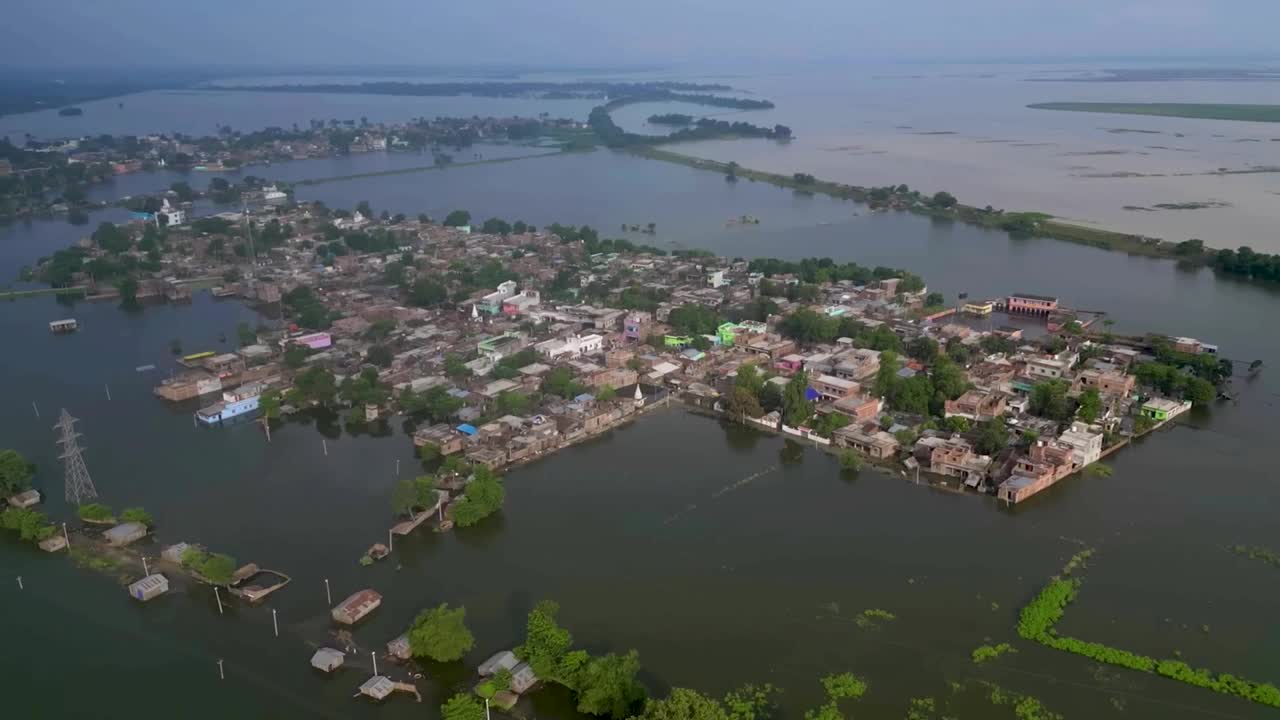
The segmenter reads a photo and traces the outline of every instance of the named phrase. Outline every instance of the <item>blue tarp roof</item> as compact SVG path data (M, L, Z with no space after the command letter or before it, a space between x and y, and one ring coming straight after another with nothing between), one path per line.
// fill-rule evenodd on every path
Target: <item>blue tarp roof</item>
M582 393L574 398L574 401L580 403L595 399L593 395L589 393Z
M478 432L477 428L472 425L468 424L461 424L456 427L458 431L468 435L473 435Z
M815 401L821 397L819 393L814 389L807 386L805 395L807 400L811 401Z

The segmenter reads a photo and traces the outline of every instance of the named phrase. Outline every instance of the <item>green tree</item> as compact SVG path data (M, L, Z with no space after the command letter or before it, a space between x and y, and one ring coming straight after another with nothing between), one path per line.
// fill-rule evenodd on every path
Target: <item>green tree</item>
M506 415L522 416L528 412L532 406L532 400L528 395L512 391L508 391L500 393L496 400L495 405L497 412Z
M443 225L453 227L460 227L469 225L471 221L471 216L469 212L464 210L453 210L446 216Z
M28 489L35 472L35 466L27 461L23 456L16 451L11 449L0 450L0 495L7 497L20 493Z
M281 401L280 392L274 389L270 389L263 392L259 400L259 408L261 416L267 420L278 418L281 413Z
M457 378L471 376L471 370L467 368L465 362L462 357L455 353L446 353L445 357L444 368L446 375Z
M939 355L939 347L937 342L928 337L920 336L907 343L905 347L906 351L909 356L917 359L926 364L932 364Z
M765 381L755 364L747 363L738 366L734 383L736 388L744 389L754 397L758 397L761 391Z
M134 522L139 523L149 528L154 527L154 520L151 514L142 507L131 507L123 510L120 515L121 522Z
M1191 402L1197 406L1203 406L1212 402L1216 396L1216 390L1213 384L1206 380L1199 377L1190 377L1186 379L1183 394L1184 399Z
M797 427L805 424L813 416L814 410L813 403L807 398L808 382L808 376L806 372L799 370L788 382L783 392L782 404L784 421L788 426Z
M1082 420L1088 423L1094 422L1100 414L1102 409L1101 397L1099 391L1095 388L1089 388L1081 393L1078 399L1077 416Z
M237 334L239 343L241 347L252 345L257 342L257 335L255 330L246 322L239 322L236 327Z
M394 355L392 351L387 345L371 345L366 354L366 361L371 364L381 367L389 367L392 363L394 359Z
M734 388L727 402L727 409L731 414L741 417L759 418L766 413L756 396L744 387L739 386Z
M1029 410L1032 414L1063 422L1068 421L1075 413L1075 402L1067 395L1070 387L1066 381L1054 379L1041 382L1034 387L1030 397Z
M840 464L843 469L858 472L861 468L863 463L861 458L855 450L847 449L840 454Z
M114 254L122 254L131 247L131 240L127 232L122 228L110 222L102 222L91 236L93 241L101 250Z
M957 203L957 199L949 193L944 191L941 191L934 194L929 203L937 208L948 209L954 207Z
M647 702L644 709L634 720L739 720L730 715L719 701L693 690L681 688L673 688L668 696L660 700L651 700Z
M975 445L975 449L979 454L995 455L1008 446L1008 432L1003 422L997 419L981 424Z
M442 720L485 720L486 716L485 707L475 696L467 693L458 693L441 706L440 710Z
M288 394L290 404L297 406L315 404L323 406L330 406L335 402L338 391L334 375L330 372L322 368L312 367L302 372L295 378L293 387Z
M472 526L502 508L505 496L505 491L500 477L487 468L480 466L475 470L474 477L467 483L463 496L451 506L453 518L458 525L464 527Z
M822 683L829 699L835 701L846 699L856 699L864 695L867 689L867 682L850 673L846 672L827 676L822 679Z
M137 294L139 289L139 283L134 277L125 277L116 284L116 288L120 295L122 306L128 308L136 307L138 304Z
M437 307L446 303L448 299L448 288L437 279L424 277L415 281L410 291L409 303L419 307Z
M935 391L942 394L947 400L954 400L964 393L970 386L962 369L945 356L938 356L932 368L931 375L932 384Z
M525 643L515 649L515 654L528 663L539 677L552 678L556 676L562 660L569 652L573 643L571 633L557 623L559 605L553 601L544 600L537 603L527 617Z
M897 375L899 369L898 364L898 356L896 352L887 349L881 353L879 367L873 387L874 394L879 397L887 397L893 390L896 385L900 380Z
M607 402L612 400L616 397L617 391L611 385L605 384L596 392L596 399L601 402Z
M762 685L747 684L727 693L724 701L724 705L729 714L731 720L768 720L773 717L776 711L776 704L775 697L779 691L772 684L766 683Z
M466 609L462 607L452 609L446 604L442 604L435 608L425 610L418 615L408 633L410 648L414 656L425 657L438 662L452 662L460 659L474 647L474 637L465 624Z
M636 678L640 666L638 653L634 649L623 656L612 653L591 660L580 672L577 679L578 700L577 709L582 712L594 715L608 715L619 720L629 717L632 709L647 696L644 689Z
M87 503L79 506L77 510L78 517L82 520L104 522L114 520L114 515L110 507L104 504L98 503Z
M582 392L582 386L574 380L573 372L568 367L560 366L547 373L540 385L542 392L557 395L566 399L571 399Z
M290 344L286 349L284 355L284 359L287 366L294 369L299 369L304 365L310 351L305 346L297 344Z

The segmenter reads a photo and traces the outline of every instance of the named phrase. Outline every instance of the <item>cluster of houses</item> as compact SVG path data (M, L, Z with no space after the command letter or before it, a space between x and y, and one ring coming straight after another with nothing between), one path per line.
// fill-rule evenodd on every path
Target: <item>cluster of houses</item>
M294 372L280 361L290 345L308 349L305 365L331 369L339 382L370 366L370 352L377 346L386 357L377 366L379 382L395 390L385 408L369 407L370 419L395 410L402 393L448 393L457 411L416 432L414 443L494 468L527 460L624 422L638 410L670 396L721 411L741 366L753 363L780 387L803 371L819 417L835 412L847 418L838 430L823 437L806 427L788 428L777 411L751 421L824 444L855 450L877 461L902 460L1016 503L1099 459L1105 439L1131 434L1136 415L1161 423L1188 409L1186 403L1139 394L1131 368L1144 358L1140 347L1083 344L1078 333L1056 353L1023 333L1040 333L1069 323L1055 298L1022 293L926 315L924 287L904 292L899 278L827 282L801 295L777 291L803 282L794 275L756 273L749 263L697 254L658 254L628 250L586 254L582 243L533 229L500 235L412 219L346 218L354 223L384 227L403 243L389 252L343 254L321 265L314 249L328 220L305 205L263 211L297 229L293 237L257 257L251 278L227 284L220 291L270 305L303 286L337 318L324 330L287 327L259 334L259 343L195 360L189 373L160 384L157 394L175 401L249 382L286 385ZM922 337L969 350L963 367L969 390L945 403L944 418L966 418L970 427L998 420L1019 437L1036 435L1036 442L989 456L976 451L973 434L925 429L927 418L902 416L873 392L883 355L858 337L802 346L782 333L781 320L803 307L832 320L850 319L867 332L891 333L905 344ZM1104 407L1089 423L1061 423L1029 414L1029 397L1037 384L1050 380L1069 382L1072 395L1096 389ZM448 282L451 270L498 265L508 278L436 306L414 307L403 289L421 279ZM209 252L210 237L192 234L173 243L181 251L165 256L175 271L206 275L227 270L226 260ZM720 320L693 333L677 311L711 307ZM760 300L765 282L771 287L768 312L734 322L723 319ZM914 358L894 372L903 380L931 369ZM1033 320L992 327L993 312ZM1180 337L1188 352L1214 352L1217 348ZM1001 338L1001 352L985 352L986 338ZM400 283L386 279L392 264L399 266ZM904 429L916 430L905 448ZM546 392L551 377L559 392Z

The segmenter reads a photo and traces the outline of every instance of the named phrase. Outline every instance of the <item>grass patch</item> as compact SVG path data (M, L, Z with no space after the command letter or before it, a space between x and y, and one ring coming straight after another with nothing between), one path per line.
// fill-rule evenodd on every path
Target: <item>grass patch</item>
M1048 102L1027 105L1032 109L1114 114L1154 116L1196 119L1208 119L1271 123L1280 122L1280 105L1248 104L1176 103L1118 103L1096 102Z
M1007 643L1000 643L995 645L982 645L972 651L971 655L973 662L979 664L996 659L1003 655L1017 652L1017 650Z
M1228 673L1215 674L1210 670L1193 668L1181 660L1171 659L1160 660L1123 649L1058 635L1056 626L1063 616L1067 607L1077 596L1082 583L1080 578L1055 576L1045 585L1037 596L1022 609L1017 628L1019 636L1049 647L1083 656L1098 662L1153 674L1274 707L1280 707L1280 689L1269 683L1261 683L1238 678ZM1063 569L1063 576L1081 568L1092 551L1087 550L1074 556Z

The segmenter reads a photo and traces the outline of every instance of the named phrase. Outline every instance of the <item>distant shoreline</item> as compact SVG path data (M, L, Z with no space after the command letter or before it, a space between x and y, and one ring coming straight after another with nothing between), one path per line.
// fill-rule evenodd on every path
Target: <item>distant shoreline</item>
M1280 105L1250 104L1176 103L1124 103L1102 102L1046 102L1026 105L1029 109L1110 114L1152 116L1191 119L1205 119L1262 123L1280 123Z

